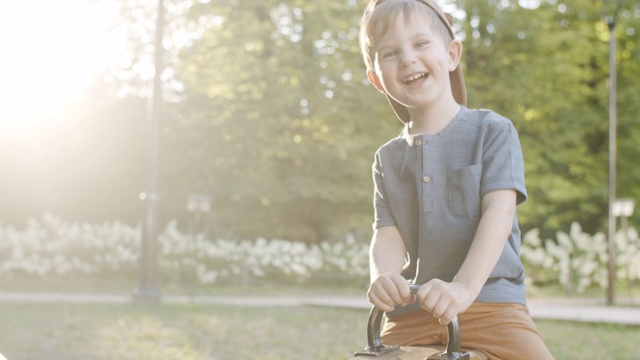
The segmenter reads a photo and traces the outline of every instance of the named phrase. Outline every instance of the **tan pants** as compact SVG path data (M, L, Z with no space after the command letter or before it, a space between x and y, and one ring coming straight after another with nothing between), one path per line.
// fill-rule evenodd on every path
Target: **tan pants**
M468 310L458 316L461 330L461 348L482 351L492 360L545 360L553 358L543 341L542 336L531 318L527 306L516 304L474 303ZM447 340L447 327L439 324L438 320L425 310L420 309L414 312L388 317L381 332L382 340L384 344L411 346L446 344Z

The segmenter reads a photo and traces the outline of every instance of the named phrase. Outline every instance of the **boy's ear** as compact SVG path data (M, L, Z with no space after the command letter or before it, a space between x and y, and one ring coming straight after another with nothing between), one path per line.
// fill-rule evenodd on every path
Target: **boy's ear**
M462 43L458 40L454 40L450 43L449 50L449 70L450 72L455 70L458 66L460 62L462 54Z
M367 70L367 75L368 79L380 92L385 93L384 89L380 80L380 79L375 72L371 70Z

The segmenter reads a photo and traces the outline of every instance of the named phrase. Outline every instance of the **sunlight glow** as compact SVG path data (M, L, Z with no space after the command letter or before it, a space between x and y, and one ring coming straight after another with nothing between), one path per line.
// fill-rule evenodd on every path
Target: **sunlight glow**
M17 128L32 128L49 115L62 110L81 94L90 84L94 75L99 71L105 68L115 55L120 44L118 38L108 32L115 10L112 6L100 3L92 3L88 0L68 0L61 2L46 0L7 1L0 4L0 41L4 49L0 61L0 96L3 104L0 108L0 124Z
M541 6L541 1L539 0L519 0L518 3L520 6L526 9L530 9L532 10L536 9Z

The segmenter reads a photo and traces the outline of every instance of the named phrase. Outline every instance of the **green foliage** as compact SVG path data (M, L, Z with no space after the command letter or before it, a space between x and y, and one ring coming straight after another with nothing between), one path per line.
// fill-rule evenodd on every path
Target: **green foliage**
M285 3L210 2L190 8L189 19L217 16L219 20L181 52L176 74L184 86L185 101L177 105L178 119L170 125L178 160L185 173L198 175L183 177L180 187L214 195L221 224L244 235L319 241L350 231L368 231L371 215L370 162L376 148L399 132L399 126L383 97L367 84L357 42L357 28L363 5L352 1L333 0L319 4L297 1ZM543 1L534 9L522 7L515 2L450 2L458 8L460 32L465 48L463 60L471 107L491 108L511 118L519 131L524 151L530 200L519 210L522 228L539 228L547 236L577 220L590 232L600 231L607 213L607 32L601 20L601 9L596 2L585 0L571 4ZM638 50L631 39L638 24L637 12L626 11L621 17L618 33L620 46L620 150L619 193L632 197L639 194L632 181L637 170L630 163L638 154L631 142L638 130L632 125L638 86L630 80L637 69Z
M166 0L164 103L161 125L159 190L164 223L173 218L186 219L185 200L192 192L214 196L211 222L217 226L210 236L291 239L311 243L342 238L347 232L368 238L372 219L370 167L375 149L400 132L400 126L383 96L367 83L357 39L359 20L366 1L354 0L301 1L248 1L226 0L191 2ZM536 228L547 238L576 221L589 233L604 232L608 198L608 30L601 18L601 1L442 1L457 17L456 27L464 45L463 63L471 107L490 108L514 120L523 146L529 200L518 211L523 230ZM138 0L120 0L120 26L127 30L131 45L123 62L105 77L112 83L86 99L83 109L65 119L70 128L84 129L76 140L67 136L60 147L57 134L46 141L50 150L32 165L36 170L25 172L23 162L3 163L3 189L13 189L25 178L46 177L46 188L27 180L23 191L6 190L0 195L13 205L0 214L11 222L49 210L69 218L91 221L117 218L129 223L139 222L144 212L136 194L144 190L148 165L145 105L143 97L148 96L157 4ZM640 51L636 40L640 22L640 4L624 1L616 31L618 54L618 197L640 198L638 157L640 129L637 125L640 61ZM11 134L4 134L3 143L12 144Z
M575 221L584 224L589 232L600 231L607 213L608 149L607 92L607 44L599 4L591 1L581 1L568 4L542 1L536 9L526 9L515 4L494 6L489 3L469 3L465 9L470 20L463 29L469 35L466 40L466 70L471 102L475 106L491 108L510 117L518 127L523 148L530 201L520 210L521 224L526 228L537 227L547 236ZM620 183L624 183L632 176L630 167L619 166ZM620 158L630 159L637 155L634 151L620 153ZM638 191L631 187L621 187L620 192ZM621 80L620 89L628 89L629 84ZM632 23L620 24L620 28L631 27ZM632 120L620 115L621 123ZM638 17L628 19L638 25ZM631 105L621 101L621 108Z
M178 105L180 119L173 127L177 147L189 160L188 173L199 173L196 183L192 177L184 178L183 189L194 187L215 197L220 221L228 227L237 227L244 236L284 237L306 241L317 241L330 238L338 233L360 228L370 220L370 165L373 153L383 137L371 131L369 121L381 107L367 105L365 100L375 92L363 83L364 73L357 47L357 27L359 8L335 1L321 5L306 2L210 3L192 8L191 17L220 16L221 20L183 52L178 73L185 86L186 101Z

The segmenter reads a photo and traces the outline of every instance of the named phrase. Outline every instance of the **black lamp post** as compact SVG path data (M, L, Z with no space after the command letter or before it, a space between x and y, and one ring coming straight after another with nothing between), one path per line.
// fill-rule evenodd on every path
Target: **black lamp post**
M163 70L162 58L163 54L162 38L164 22L164 11L163 0L159 0L155 45L155 69L150 121L150 150L150 168L149 187L146 193L141 194L141 199L146 201L146 214L141 247L140 264L140 274L139 285L133 292L134 300L160 300L160 292L158 287L157 270L158 236L158 220L159 196L157 192L158 186L159 130L159 124L161 115L162 93L160 78Z
M610 35L609 42L609 201L608 224L608 243L609 247L608 252L608 276L607 305L613 305L615 295L616 249L615 239L616 231L616 217L613 212L616 199L616 91L616 34L615 30L617 23L618 15L622 6L622 0L603 0L602 16L608 27Z

